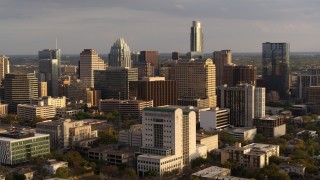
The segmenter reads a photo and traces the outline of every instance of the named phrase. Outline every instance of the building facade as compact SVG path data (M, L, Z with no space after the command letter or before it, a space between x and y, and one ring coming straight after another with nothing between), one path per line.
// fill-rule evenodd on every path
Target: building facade
M259 133L266 137L277 137L282 136L286 134L286 124L284 123L285 117L283 116L279 116L275 115L273 116L269 116L257 118L254 118L253 123L253 127L254 125L257 129L257 133Z
M154 70L154 75L159 75L159 64L158 55L158 51L140 51L139 60L139 62L149 63L153 66Z
M251 65L240 65L230 64L224 66L223 75L223 84L227 84L227 86L231 87L240 84L247 84L256 85L256 67L254 67Z
M203 32L201 24L199 21L193 21L192 24L190 35L190 51L198 52L202 52L203 50Z
M50 96L57 97L58 95L58 81L59 77L58 70L58 60L56 59L43 59L39 60L39 81L42 82L47 82L47 94Z
M216 107L217 108L213 108L207 111L202 111L201 114L200 123L200 127L207 131L221 130L230 126L229 121L229 109L225 109Z
M231 50L222 50L220 51L214 51L213 54L213 61L215 65L216 69L215 74L216 72L216 86L219 86L224 84L224 74L225 76L224 70L224 66L228 65L232 63L232 55Z
M3 84L3 80L5 76L5 74L11 73L10 72L10 62L9 57L5 56L0 56L0 83L1 87Z
M115 67L121 67L126 68L126 67L130 68L132 63L131 60L131 52L129 47L122 37L116 40L116 41L112 46L110 50L109 57L108 66Z
M44 105L44 103L43 101L39 101L38 105L20 104L18 104L17 109L17 115L24 120L32 120L36 117L40 117L43 119L49 119L55 117L56 113L56 109L54 106L50 105Z
M44 59L56 59L57 61L58 77L60 77L61 73L61 49L44 49L38 52L38 56L39 60Z
M125 130L121 130L119 133L119 142L130 146L137 147L141 147L142 145L142 124L138 124L130 126L130 129Z

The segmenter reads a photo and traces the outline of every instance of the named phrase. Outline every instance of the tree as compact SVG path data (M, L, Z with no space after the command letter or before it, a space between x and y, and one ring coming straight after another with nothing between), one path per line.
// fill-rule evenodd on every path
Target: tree
M110 144L117 143L118 141L118 133L120 133L111 127L106 127L103 131L99 131L98 134L98 135L100 138L100 142L103 144Z
M7 115L6 115L4 119L3 118L2 123L6 124L10 124L19 122L20 119L17 115L13 114L9 114Z
M108 165L109 166L104 166L99 170L104 174L105 174L113 176L117 176L118 174L118 168L116 166Z
M59 167L56 171L55 177L60 178L68 179L67 178L69 177L69 173L68 169L63 167Z

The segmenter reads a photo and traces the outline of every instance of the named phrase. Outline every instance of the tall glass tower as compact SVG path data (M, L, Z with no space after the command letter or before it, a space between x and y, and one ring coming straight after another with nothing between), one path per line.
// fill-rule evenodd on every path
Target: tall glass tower
M201 25L202 24L198 21L193 21L192 24L190 36L190 51L193 52L202 52L203 50L203 33Z
M61 75L61 49L43 49L43 50L38 52L38 54L39 60L44 59L57 59L58 69L58 77L62 76Z
M123 38L119 38L113 45L111 48L109 56L108 66L115 67L131 67L131 54L130 49L126 42L125 42Z

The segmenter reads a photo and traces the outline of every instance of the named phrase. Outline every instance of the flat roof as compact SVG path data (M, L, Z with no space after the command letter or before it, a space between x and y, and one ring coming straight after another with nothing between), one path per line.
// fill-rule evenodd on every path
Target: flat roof
M226 172L231 173L231 170L229 169L216 166L212 166L210 167L209 167L205 169L204 169L192 174L194 176L208 177L209 178L218 176L222 173Z
M34 133L34 136L25 138L17 139L4 137L0 137L0 141L6 141L10 142L21 141L37 138L44 137L49 137L49 134L46 134Z

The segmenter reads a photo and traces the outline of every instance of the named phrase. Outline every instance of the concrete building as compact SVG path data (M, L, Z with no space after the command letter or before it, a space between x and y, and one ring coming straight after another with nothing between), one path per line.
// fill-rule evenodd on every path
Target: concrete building
M57 108L56 110L56 114L58 117L65 118L71 117L76 115L81 112L85 112L84 111L83 109L75 109L61 108Z
M1 156L0 161L1 164L12 165L23 163L28 161L34 157L46 155L50 153L50 143L48 134L41 134L28 131L14 130L13 129L0 134L0 152Z
M253 143L246 146L241 147L241 143L236 143L236 145L234 146L229 146L222 149L221 150L221 164L223 164L227 162L227 161L236 162L240 164L238 165L242 167L257 168L262 168L267 165L269 165L269 158L272 156L279 156L279 149L280 149L279 145L262 144L258 143Z
M311 109L312 113L320 113L320 86L311 86L307 88L307 104Z
M207 151L210 152L214 150L217 150L219 148L218 145L218 134L209 135L203 134L201 134L197 133L196 136L196 143L198 144L205 145L207 147Z
M121 117L125 117L135 119L140 118L142 115L142 110L146 107L153 107L153 101L131 100L120 100L120 101L117 99L106 99L104 100L100 100L99 105L99 111L105 113L103 114L107 114L113 111L117 111L120 113Z
M58 80L59 80L58 60L56 59L42 59L40 60L39 61L39 81L42 82L47 82L47 94L50 96L57 97L58 95Z
M39 82L38 87L38 95L39 97L48 96L47 89L48 91L48 86L47 82Z
M224 168L216 166L212 166L205 169L204 169L192 174L191 177L194 178L198 178L201 180L250 180L246 178L234 177L235 176L230 176L231 174L231 170L227 168Z
M59 97L54 97L54 98L50 96L43 96L43 97L35 99L32 100L32 104L36 105L40 102L42 101L45 107L46 106L52 106L56 108L65 108L67 103L66 102L66 98L65 96Z
M203 33L201 23L198 21L193 21L192 24L190 35L190 51L193 52L203 52Z
M177 105L178 103L178 85L176 81L170 80L165 80L165 77L146 77L139 81L133 81L129 82L129 87L130 85L129 91L130 97L135 97L140 100L143 100L148 101L153 100L153 104L156 108L156 106L171 105Z
M36 124L36 132L50 134L50 144L52 149L67 149L77 145L80 141L87 139L96 139L98 135L97 131L95 130L94 132L91 128L91 125L85 125L83 121L82 120L78 121L71 121L71 119L67 119L63 120L47 122L41 122Z
M257 69L251 65L240 65L232 64L228 64L224 66L223 75L223 84L227 84L228 87L237 86L235 85L242 84L247 84L256 85L256 74Z
M254 140L254 138L257 133L257 128L245 128L241 127L243 128L232 128L228 130L228 133L234 137L234 138L239 139L243 139L245 141L250 141Z
M161 65L161 70L162 76L166 77L167 80L176 80L178 84L178 99L187 99L188 101L181 100L180 102L184 102L184 104L177 104L186 106L185 102L189 102L194 104L188 104L194 106L195 101L189 101L190 99L195 99L208 100L209 104L208 108L209 107L216 107L216 97L215 74L215 65L213 64L211 59L201 60L196 60L192 59L188 60L168 61Z
M44 103L43 101L39 101L38 105L22 104L18 104L17 109L17 115L24 120L32 120L36 117L40 117L43 119L49 119L55 117L56 113L56 109L54 106L50 105L44 105Z
M213 62L215 65L216 69L215 73L216 77L216 86L224 85L224 77L225 73L224 72L224 68L226 65L230 65L232 62L232 55L231 50L222 50L220 51L214 51L213 54Z
M68 168L68 162L60 161L58 161L54 159L50 159L46 161L48 162L44 165L44 168L46 171L48 175L55 175L58 168Z
M119 142L130 146L137 147L141 147L142 145L142 124L138 124L130 126L130 129L125 130L121 130L119 133Z
M61 49L57 49L57 48L55 49L44 49L38 52L38 56L39 60L42 59L56 59L57 61L58 77L60 77L61 73Z
M80 77L81 81L85 84L86 87L94 87L94 71L97 70L104 70L105 68L105 64L103 59L101 59L96 51L92 49L84 49L80 54L80 59L79 63L80 67L79 66L80 73Z
M268 94L271 91L275 91L279 93L281 99L285 99L288 98L289 94L290 82L290 45L287 43L273 43L267 42L262 44L262 74L263 78L266 82L266 90Z
M0 101L0 117L3 116L4 116L8 114L8 104L2 104Z
M132 67L138 69L138 79L140 80L144 77L153 77L155 74L154 70L154 66L150 63L146 62L134 62Z
M230 108L230 125L237 127L252 127L252 122L254 117L265 117L265 92L264 88L258 88L252 85L247 84L243 84L236 87L227 87L226 85L218 87L218 106L222 108Z
M11 73L10 72L10 62L9 57L5 56L0 56L0 83L1 87L3 84L3 80L5 76L5 74Z
M253 119L253 127L254 125L257 129L257 133L261 134L266 137L277 137L282 136L286 134L286 125L284 122L285 117L283 116L279 116L275 115L273 116L268 116L264 117L256 118Z
M279 170L290 175L298 175L304 177L305 173L305 171L306 167L304 165L300 164L292 164L286 163L282 163L277 166L281 169Z
M129 82L132 81L138 81L138 70L135 68L114 68L110 67L105 70L101 70L95 71L94 76L95 81L96 81L95 85L95 89L101 91L101 99L108 99L112 98L117 99L129 99Z
M143 111L143 117L142 122L143 126L142 135L142 147L140 147L140 153L142 154L137 157L137 171L139 176L144 176L144 173L151 170L156 172L161 176L166 172L180 172L184 166L190 163L193 158L202 157L206 158L207 151L207 147L203 145L196 145L196 114L192 111L184 111L179 108L173 108L168 106L164 107L145 108Z
M230 126L229 121L229 109L221 109L217 107L218 108L213 108L207 111L202 111L201 114L200 123L200 127L207 131L221 130Z
M4 85L5 102L9 105L9 113L16 113L17 111L17 104L30 103L31 98L32 99L36 99L38 96L38 81L34 73L30 73L26 74L5 74Z
M297 74L297 80L296 84L298 93L298 95L297 95L299 99L306 100L308 95L307 93L308 93L307 89L310 87L313 87L320 86L320 68L319 68L311 67L313 68L309 68L305 69Z
M115 67L131 68L131 54L130 49L126 42L125 42L123 38L120 38L116 40L116 41L112 46L110 50L109 57L108 66Z
M157 76L159 75L159 64L158 55L158 51L140 51L139 60L139 62L149 63L153 66L154 70L154 75Z

